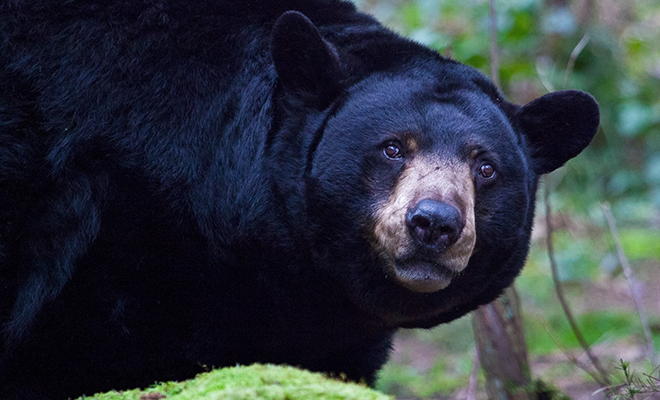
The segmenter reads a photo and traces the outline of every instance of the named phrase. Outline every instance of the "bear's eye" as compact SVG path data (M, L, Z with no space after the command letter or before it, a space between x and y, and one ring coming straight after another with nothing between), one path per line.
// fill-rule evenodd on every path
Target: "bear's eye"
M383 151L385 156L390 159L399 159L403 157L403 153L399 145L400 144L398 144L394 142L389 142Z
M494 177L495 173L495 169L491 164L485 163L486 164L482 164L479 170L479 174L482 178L486 179L490 179Z

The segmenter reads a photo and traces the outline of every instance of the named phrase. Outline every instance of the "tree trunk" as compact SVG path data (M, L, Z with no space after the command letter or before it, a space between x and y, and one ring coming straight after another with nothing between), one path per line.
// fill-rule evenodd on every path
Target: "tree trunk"
M526 344L520 311L519 298L513 285L497 300L474 311L473 316L473 326L480 362L486 374L486 391L490 400L531 400L537 398L532 389Z

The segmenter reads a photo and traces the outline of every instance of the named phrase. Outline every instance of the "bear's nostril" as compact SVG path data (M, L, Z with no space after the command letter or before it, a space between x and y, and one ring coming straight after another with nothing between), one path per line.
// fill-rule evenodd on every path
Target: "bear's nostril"
M413 236L417 238L419 240L425 243L429 243L429 245L432 241L432 235L430 229L422 227L423 226L415 226Z
M423 243L432 244L433 240L433 234L431 228L431 222L427 216L417 213L412 215L410 221L409 226L412 230L411 232L412 236Z
M418 214L414 214L411 219L411 223L415 225L417 228L422 229L426 229L430 227L431 223L427 217L423 215Z
M429 199L424 199L411 209L408 212L406 220L410 234L415 241L425 246L438 250L443 250L454 244L459 238L463 228L463 224L460 213L456 208L446 203Z

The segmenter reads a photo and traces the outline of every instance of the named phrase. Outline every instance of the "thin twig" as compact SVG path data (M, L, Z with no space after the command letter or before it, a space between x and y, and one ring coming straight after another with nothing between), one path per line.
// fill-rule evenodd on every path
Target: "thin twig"
M540 58L535 62L536 75L540 82L547 92L554 92L555 88L546 75L547 75L541 68L541 60Z
M576 322L572 312L565 297L563 289L559 277L557 264L554 255L554 249L552 237L553 230L551 220L552 213L549 200L549 188L548 179L546 175L545 180L544 198L546 215L546 224L547 228L546 239L547 251L549 259L556 291L559 301L573 333L578 342L588 357L593 366L599 373L601 378L596 381L602 386L611 385L606 372L600 364L599 360L591 351L590 347L584 338Z
M568 81L573 71L577 58L582 51L586 46L590 40L590 36L587 32L578 43L572 52L568 62L567 67L565 71L563 87L566 88L568 87Z
M638 290L638 286L629 262L621 244L615 219L612 213L609 203L605 203L601 205L609 227L610 232L616 248L617 254L634 301L637 312L641 321L646 341L648 357L654 367L658 367L660 364L658 354L655 348L648 319L648 315L640 294Z
M598 374L591 369L590 366L583 363L568 350L564 348L560 345L552 334L550 330L544 320L539 315L539 318L546 332L552 341L555 345L562 353L566 358L578 368L582 370L590 376L595 382L601 383Z
M466 396L466 400L476 400L476 396L478 387L478 374L480 367L480 363L478 347L475 347L475 353L473 359L473 364L469 379L469 382Z
M491 78L496 87L500 87L499 71L500 67L499 56L499 51L497 39L497 15L496 11L495 0L489 0L490 16L490 38Z

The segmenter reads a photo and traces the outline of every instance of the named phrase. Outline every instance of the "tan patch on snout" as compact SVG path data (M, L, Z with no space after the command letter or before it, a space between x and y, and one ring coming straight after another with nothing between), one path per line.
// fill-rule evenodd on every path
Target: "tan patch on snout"
M475 203L475 191L472 173L467 163L458 161L438 161L431 158L418 156L410 162L400 177L394 190L386 202L378 205L375 214L375 221L373 235L373 244L374 248L403 284L416 291L437 291L449 285L452 275L461 271L466 267L473 252L476 240L474 209ZM440 267L426 266L411 274L407 273L402 275L397 263L403 260L416 260L414 240L410 235L406 223L407 211L424 199L430 199L447 203L455 207L460 213L464 222L464 227L458 240L453 245L437 255L436 259L430 260L426 259L422 260ZM418 284L417 280L424 279L423 274L432 275L434 270L444 277L442 282L433 282L429 285ZM415 282L406 282L413 274ZM428 280L432 281L438 277L429 276ZM431 270L431 273L422 271Z

